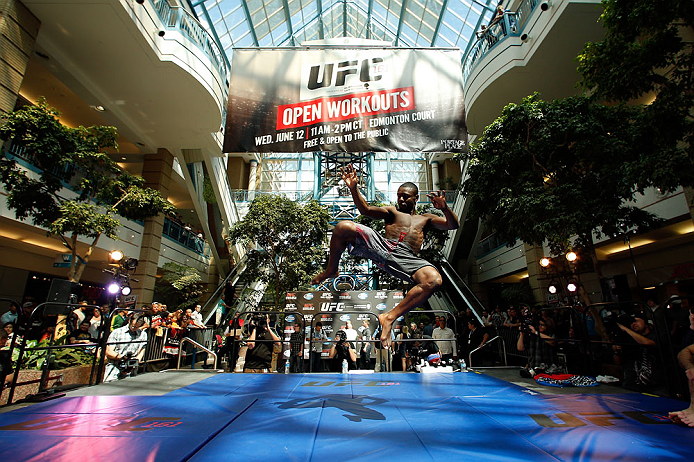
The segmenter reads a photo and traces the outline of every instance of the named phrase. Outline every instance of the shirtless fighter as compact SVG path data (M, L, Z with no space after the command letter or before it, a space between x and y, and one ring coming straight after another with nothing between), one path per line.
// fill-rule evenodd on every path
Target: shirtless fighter
M385 238L368 227L349 221L340 221L334 228L330 244L330 253L327 268L313 278L312 283L317 284L324 280L338 276L338 266L342 253L349 247L350 254L371 259L387 272L399 278L416 284L399 304L390 311L379 315L381 330L380 339L386 349L392 343L391 336L392 324L398 317L423 304L442 284L441 276L433 265L417 256L422 246L425 228L429 226L444 230L453 230L459 227L458 217L448 208L445 199L445 191L427 195L434 207L445 213L443 217L432 214L417 215L415 209L419 194L417 186L412 183L404 183L397 191L397 206L376 207L368 205L357 189L358 179L353 165L348 165L341 169L341 176L352 195L353 201L361 214L377 219L385 220Z

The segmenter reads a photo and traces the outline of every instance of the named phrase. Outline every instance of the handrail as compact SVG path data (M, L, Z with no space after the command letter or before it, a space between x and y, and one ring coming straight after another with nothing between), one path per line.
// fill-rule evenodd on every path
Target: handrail
M231 189L231 196L233 201L244 202L251 202L253 197L269 195L270 196L282 195L292 200L300 202L313 199L312 191L304 190L261 190ZM456 198L459 194L459 189L446 190L445 194L447 203L454 203ZM438 192L436 190L419 190L419 202L422 203L430 202L426 194ZM378 191L384 196L380 199L388 200L389 197L395 198L397 191ZM340 203L340 201L333 199L320 200L321 203L329 203L331 204ZM344 199L346 203L352 204L352 199L347 196Z
M472 354L484 348L491 343L496 340L500 340L501 341L504 360L504 366L508 365L506 353L506 349L505 342L503 338L498 335L487 341L484 345L480 346L469 352L467 366L472 369Z
M193 15L184 8L179 6L171 6L168 0L151 0L154 8L159 18L167 28L176 28L188 38L199 46L215 63L222 78L228 81L228 76L229 66L224 52L210 34L198 21Z
M463 85L465 85L475 65L498 43L508 36L520 36L521 32L528 21L529 16L536 7L540 0L523 0L516 12L505 12L499 21L493 23L482 33L478 37L476 42L468 51L463 60Z
M215 370L217 367L217 355L211 350L205 347L199 343L185 336L181 341L179 345L178 357L176 370L180 370L181 355L183 350L182 346L186 341L191 343L202 350L213 356L214 360L213 367Z

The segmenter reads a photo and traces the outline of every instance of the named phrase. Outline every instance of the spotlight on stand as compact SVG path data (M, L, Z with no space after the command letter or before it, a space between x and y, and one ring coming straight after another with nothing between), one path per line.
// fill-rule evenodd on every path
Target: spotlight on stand
M548 292L551 294L556 294L558 291L558 285L556 282L552 282L548 287Z
M539 260L539 264L543 267L545 268L549 266L551 262L549 258L545 257L544 257Z
M122 251L118 250L114 250L110 252L109 257L111 263L117 263L121 261L123 259L124 255Z
M126 296L130 295L131 291L132 291L130 286L128 285L126 285L121 288L121 294L125 296Z
M571 251L565 255L565 257L569 262L573 262L577 260L577 255L575 252Z
M118 283L116 282L112 282L108 287L107 289L110 294L116 294L120 289L120 287Z
M572 279L568 281L567 286L567 290L572 293L576 292L577 288L578 288L577 283L574 279Z

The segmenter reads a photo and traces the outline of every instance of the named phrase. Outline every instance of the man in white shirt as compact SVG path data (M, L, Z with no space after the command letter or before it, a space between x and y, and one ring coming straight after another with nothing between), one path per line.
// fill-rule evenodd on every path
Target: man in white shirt
M113 381L137 374L139 363L144 357L147 338L147 333L140 329L145 323L145 317L140 315L132 317L128 324L113 331L109 336L106 348L106 356L109 361L106 367L103 382Z
M357 339L358 333L353 327L351 321L347 321L346 324L344 331L345 332L347 337L347 341L351 343L351 348L355 348L354 344L351 342L353 342Z
M457 348L455 340L447 340L445 341L439 341L435 342L439 349L442 356L442 360L446 361L456 357L457 360ZM433 330L432 338L441 340L446 339L455 339L455 335L453 331L446 326L447 321L445 316L441 316L439 322L439 326Z
M201 312L202 308L200 304L196 305L194 310L192 313L192 317L196 324L201 325L199 326L204 326L203 322L203 318Z

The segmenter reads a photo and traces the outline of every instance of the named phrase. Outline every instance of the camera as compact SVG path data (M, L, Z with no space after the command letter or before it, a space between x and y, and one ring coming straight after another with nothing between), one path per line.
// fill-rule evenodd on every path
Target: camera
M139 361L137 358L133 358L133 352L128 352L125 357L118 361L116 366L119 370L118 378L120 379L124 378L128 376L132 376L136 375L139 367Z
M521 318L521 331L527 334L531 334L530 326L534 324L534 319L529 309L527 308L523 310Z
M618 323L626 327L630 327L634 320L633 316L620 312L608 311L603 316L603 323L607 334L612 342L625 342L631 338L619 328Z

